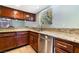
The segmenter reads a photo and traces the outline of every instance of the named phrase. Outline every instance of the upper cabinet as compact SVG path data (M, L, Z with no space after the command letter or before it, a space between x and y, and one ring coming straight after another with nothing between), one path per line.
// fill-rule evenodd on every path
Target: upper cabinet
M28 12L25 13L24 11L24 19L27 21L35 21L36 19L36 15L31 13L26 13Z
M11 8L3 6L0 6L0 17L4 17L9 18L21 20L31 21L35 21L36 19L36 14L26 12L18 10Z
M13 10L13 15L15 19L17 19L24 20L24 16L23 12L17 10Z
M13 10L9 8L3 7L1 5L0 10L0 16L2 17L13 18L14 17L13 14Z
M35 14L31 14L30 21L35 21L36 17L36 15Z

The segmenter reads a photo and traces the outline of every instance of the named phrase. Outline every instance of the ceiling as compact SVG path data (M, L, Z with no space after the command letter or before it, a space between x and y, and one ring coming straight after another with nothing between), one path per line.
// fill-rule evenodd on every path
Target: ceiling
M24 11L32 13L36 13L35 14L46 8L50 6L51 5L5 5L5 6L13 8Z

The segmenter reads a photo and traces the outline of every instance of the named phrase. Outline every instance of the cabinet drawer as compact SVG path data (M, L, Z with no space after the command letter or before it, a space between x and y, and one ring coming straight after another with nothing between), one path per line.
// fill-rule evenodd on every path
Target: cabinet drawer
M58 47L65 50L69 52L73 52L73 45L70 44L62 41L56 40L55 43L56 47Z
M59 48L55 47L55 52L58 53L69 53Z

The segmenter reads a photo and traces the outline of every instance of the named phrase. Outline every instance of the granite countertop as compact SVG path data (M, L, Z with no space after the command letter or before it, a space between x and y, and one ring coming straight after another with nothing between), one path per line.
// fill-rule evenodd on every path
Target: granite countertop
M10 32L23 31L31 31L43 34L49 35L55 37L61 38L65 40L68 40L74 42L79 43L79 34L67 32L58 30L46 30L40 31L36 29L28 28L11 28L7 29L0 29L0 33L5 32Z
M54 31L45 31L41 32L41 33L49 35L55 37L62 38L62 39L74 42L79 43L79 35L75 34L66 33Z

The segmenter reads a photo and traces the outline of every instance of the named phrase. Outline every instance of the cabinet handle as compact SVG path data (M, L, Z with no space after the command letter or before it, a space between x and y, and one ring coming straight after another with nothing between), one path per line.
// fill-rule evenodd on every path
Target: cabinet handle
M67 48L67 46L65 46L59 43L56 43L59 45L65 48Z

